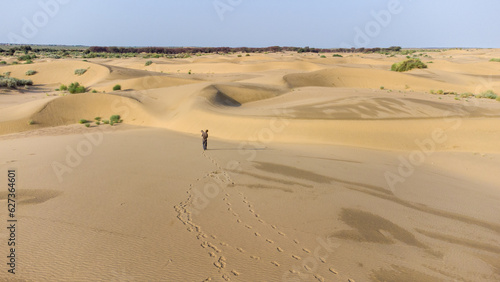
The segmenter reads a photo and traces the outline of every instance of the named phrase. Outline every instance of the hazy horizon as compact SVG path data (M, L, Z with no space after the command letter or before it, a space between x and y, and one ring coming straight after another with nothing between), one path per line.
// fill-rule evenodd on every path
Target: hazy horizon
M13 44L86 46L161 47L256 47L283 46L325 48L366 48L398 46L405 48L500 48L500 40L494 27L500 25L500 20L495 13L500 7L500 2L492 0L471 1L459 0L430 1L394 0L354 2L336 2L324 0L308 1L275 1L270 3L262 0L151 1L106 1L44 0L4 1L2 6L7 13L0 19L1 26L0 43Z

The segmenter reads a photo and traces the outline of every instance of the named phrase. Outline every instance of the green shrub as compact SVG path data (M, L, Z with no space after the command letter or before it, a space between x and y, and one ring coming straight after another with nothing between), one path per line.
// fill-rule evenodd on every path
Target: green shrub
M62 84L59 89L61 91L67 91L68 89L68 87L66 85Z
M11 72L6 72L5 71L4 76L9 77L10 77Z
M500 96L497 96L496 100L500 102Z
M240 54L238 55L236 56L238 57L242 57L242 55Z
M4 64L3 65L7 64L6 61L0 61L0 64Z
M251 55L247 53L246 55L247 57L250 56L251 56Z
M191 75L192 73L191 69L190 71L189 69L188 74Z
M96 121L100 121L101 119L101 117L96 117L94 118Z
M326 58L326 56L325 55L321 55L321 58Z
M430 94L435 94L435 91L434 90L430 90Z
M152 64L153 62L150 60L146 62L145 65L146 66L148 66Z
M486 91L480 94L479 97L482 98L493 99L497 99L498 96L491 90L487 90L489 91Z
M380 89L383 90L386 88L384 86L380 86Z
M113 91L117 91L121 90L121 85L118 84L113 87Z
M27 80L14 78L8 77L0 77L0 87L14 88L14 89L18 87L19 86L25 86L25 87L29 85L29 86L33 85L33 84L32 80Z
M120 115L112 115L110 118L110 123L119 123L120 121L120 117L121 119Z
M17 65L18 63L19 62L16 61L12 62L12 65Z
M463 93L459 96L462 98L467 98L474 97L475 95L469 92L465 92L467 93Z
M95 123L96 125L100 125L100 121L96 121Z
M24 63L27 64L33 64L33 61L32 60L28 60Z
M84 124L90 122L88 120L84 119L80 119L79 122L80 124Z
M489 61L492 62L500 62L500 58L493 58Z
M391 68L392 71L403 72L411 70L415 68L420 68L418 69L427 68L427 65L426 65L418 59L408 59L408 60L401 62L393 64Z
M444 91L443 90L439 90L438 89L437 94L442 95L444 94Z
M98 91L94 89L93 91L92 89L92 93L98 93Z
M80 76L84 74L85 72L86 74L87 69L76 69L74 72L75 75L79 75Z
M35 124L34 120L29 120L28 123L28 125L31 125Z
M36 74L37 72L33 70L28 70L25 74L25 75L30 76Z
M111 122L108 120L103 120L104 125L105 124L109 124Z
M90 123L86 123L85 125L88 129L90 127Z
M338 54L333 54L333 57L344 57L342 55Z
M86 88L78 83L79 82L73 82L75 83L71 83L68 87L68 90L71 94L84 93L86 92Z

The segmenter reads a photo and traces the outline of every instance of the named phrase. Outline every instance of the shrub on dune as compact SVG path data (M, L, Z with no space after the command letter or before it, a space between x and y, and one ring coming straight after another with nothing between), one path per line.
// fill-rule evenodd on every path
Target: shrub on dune
M113 91L117 91L121 90L121 85L118 84L113 87Z
M150 60L146 62L145 65L146 66L148 66L152 64L153 62Z
M76 69L74 72L75 75L79 75L80 76L84 74L87 70L88 69Z
M19 86L29 86L33 85L33 84L32 80L17 79L17 78L6 77L0 76L0 87L14 88L14 89L18 87Z
M342 55L338 54L333 54L333 57L344 57Z
M391 70L392 71L403 72L411 70L415 68L424 69L422 68L427 68L427 65L423 63L420 59L409 59L402 62L396 63L392 65Z
M499 97L491 90L489 90L484 92L479 95L479 98L496 99Z
M30 76L36 74L37 72L33 70L28 70L25 74L25 75Z
M112 115L110 118L110 123L117 123L121 122L120 118L122 117L119 115Z
M500 58L493 58L489 61L492 62L500 62Z
M84 93L86 92L86 88L78 83L79 82L74 82L76 83L72 83L68 86L68 90L71 94Z
M0 61L0 64L5 64L3 65L7 64L6 61Z

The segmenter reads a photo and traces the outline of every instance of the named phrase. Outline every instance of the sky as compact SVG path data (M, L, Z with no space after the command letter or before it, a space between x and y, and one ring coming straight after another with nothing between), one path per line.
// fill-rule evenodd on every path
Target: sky
M0 19L0 43L44 44L99 46L145 46L252 47L284 46L325 48L376 47L400 46L406 48L420 48L433 47L437 48L458 47L500 48L500 0L353 0L349 1L323 0L143 0L139 1L125 0L2 0L0 5L2 12Z

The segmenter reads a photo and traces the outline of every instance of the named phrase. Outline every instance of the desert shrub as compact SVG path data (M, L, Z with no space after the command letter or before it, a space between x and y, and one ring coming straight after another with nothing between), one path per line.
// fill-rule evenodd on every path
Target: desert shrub
M7 64L6 61L0 61L0 64L5 64L3 65Z
M31 60L36 58L36 55L32 54L34 55L23 55L18 57L18 60L21 61L26 61Z
M440 95L443 95L444 93L444 91L442 90L438 90L436 93Z
M491 90L488 90L484 92L479 95L480 98L495 99L497 99L498 96Z
M85 87L81 85L77 82L74 82L69 85L67 89L71 94L83 93L87 92L86 91Z
M333 57L344 57L342 55L338 54L333 54Z
M493 58L489 61L492 62L500 62L500 58Z
M33 64L33 61L32 60L28 60L24 63L27 64Z
M5 72L3 75L7 77L9 77L11 73L12 72Z
M118 84L113 87L113 91L117 91L121 90L121 85Z
M191 75L192 73L191 69L190 71L189 69L188 74Z
M467 93L463 93L459 96L462 98L467 98L474 97L474 94L469 92L465 92Z
M384 86L380 86L380 89L383 90L386 88Z
M93 91L92 89L92 93L98 93L98 91L94 89Z
M148 66L152 64L153 62L150 60L146 62L145 65L146 66Z
M76 69L74 72L75 75L79 75L80 76L84 74L85 72L86 74L87 69Z
M240 54L238 55L236 56L238 57L242 57L242 55Z
M402 62L396 63L392 65L391 70L392 71L403 72L411 70L415 68L420 68L418 69L427 68L427 64L426 66L420 59L409 59Z
M100 121L101 119L101 117L96 117L94 118L96 121Z
M79 122L80 124L84 124L90 122L88 120L84 119L80 119Z
M120 117L121 119L120 115L112 115L110 118L110 123L119 123L120 121Z
M68 90L68 87L66 85L62 84L59 89L60 91L64 91Z
M19 62L16 61L12 62L12 65L17 65L18 63Z
M96 126L97 125L100 125L100 121L95 121Z
M85 125L88 129L90 127L90 123L86 123Z
M500 96L497 96L496 100L500 102Z
M108 120L103 120L104 125L105 124L109 124L111 122Z
M15 78L7 77L0 77L0 87L15 88L19 87L17 86L22 86L33 85L33 82L30 80L19 79Z
M246 55L247 57L251 56L251 55L247 53Z
M31 125L35 124L34 120L29 120L28 123L28 125Z
M28 70L25 74L25 75L30 76L36 74L37 72L33 70Z
M321 58L326 58L326 56L325 55L321 55Z

